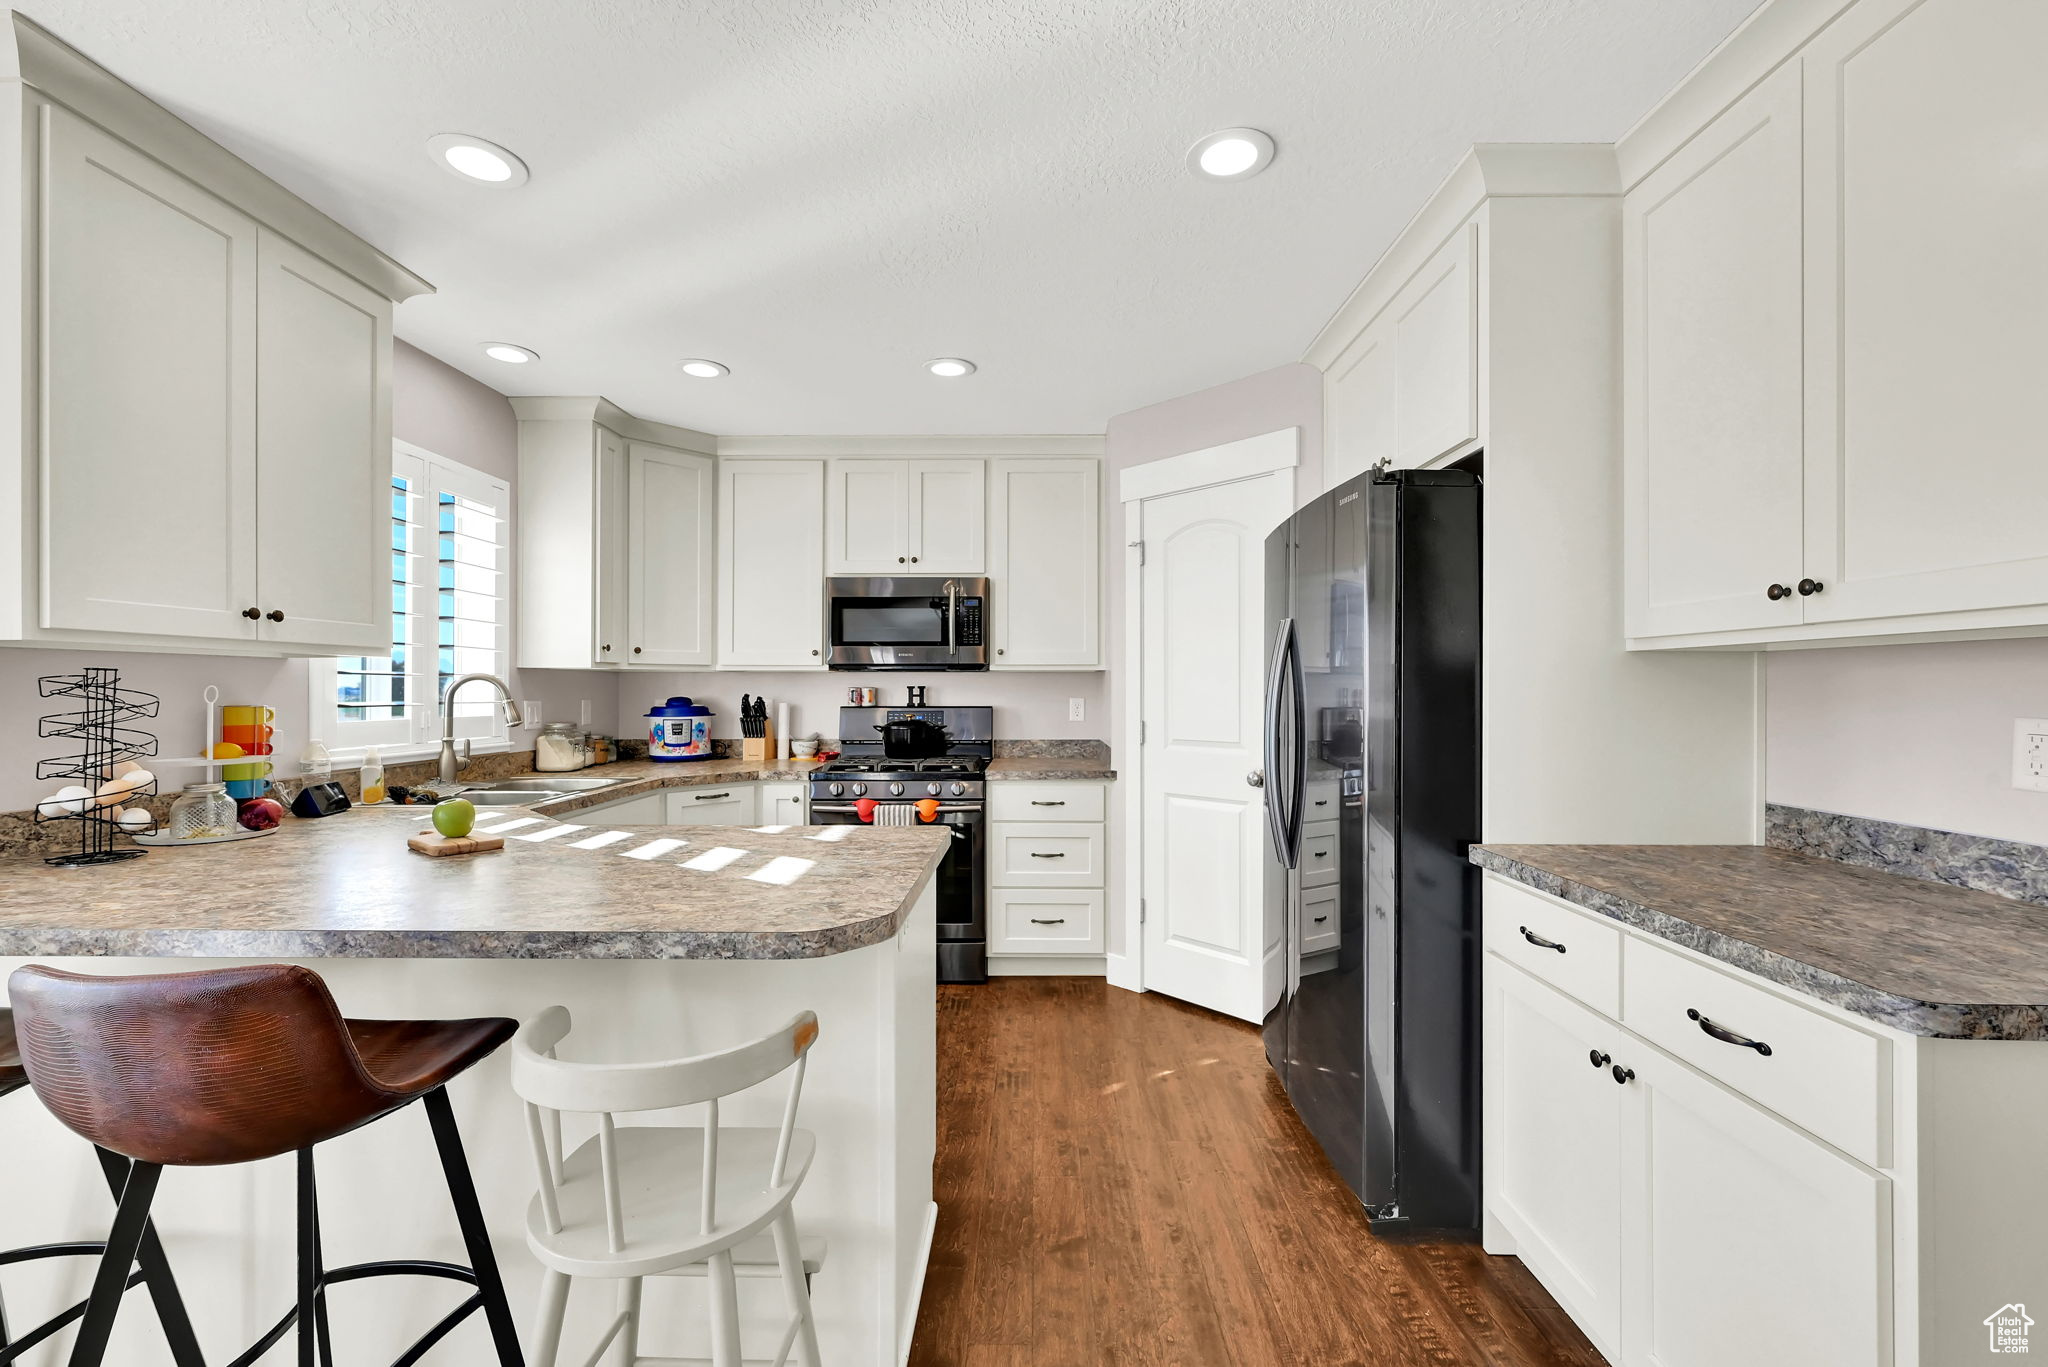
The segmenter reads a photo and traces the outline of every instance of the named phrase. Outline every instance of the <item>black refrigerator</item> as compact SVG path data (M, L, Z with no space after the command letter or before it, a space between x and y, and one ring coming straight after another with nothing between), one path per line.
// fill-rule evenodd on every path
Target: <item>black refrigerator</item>
M1297 1112L1378 1228L1470 1232L1479 1224L1480 1107L1478 883L1465 855L1479 833L1481 483L1477 473L1460 470L1368 472L1309 503L1268 539L1265 793L1269 830L1267 887L1269 924L1286 928L1276 1001L1263 1023L1267 1055Z

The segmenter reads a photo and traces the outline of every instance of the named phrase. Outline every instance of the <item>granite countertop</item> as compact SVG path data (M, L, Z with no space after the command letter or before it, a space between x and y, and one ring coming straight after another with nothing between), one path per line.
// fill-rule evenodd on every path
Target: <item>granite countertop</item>
M1050 780L1107 782L1117 779L1116 771L1105 764L1085 758L1023 757L999 757L990 762L987 777L991 780Z
M1763 846L1500 846L1474 847L1471 862L1661 939L1671 941L1832 1005L1911 1034L1941 1038L2048 1040L2048 907Z
M577 848L608 828L551 819L538 808L495 808L479 813L478 828L509 826L503 851L432 859L407 850L407 837L427 827L426 809L379 805L312 820L288 819L274 836L211 846L153 850L137 860L64 870L31 859L0 862L0 956L64 956L661 959L788 959L825 957L894 938L949 845L950 833L939 829L865 827L633 827L604 848ZM646 859L629 856L659 841L674 841Z

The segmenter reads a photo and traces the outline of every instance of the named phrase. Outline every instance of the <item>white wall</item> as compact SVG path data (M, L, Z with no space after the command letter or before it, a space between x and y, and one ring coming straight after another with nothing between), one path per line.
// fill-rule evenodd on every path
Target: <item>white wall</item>
M35 717L61 708L37 695L37 678L104 664L119 668L124 685L160 696L163 715L147 727L158 735L161 754L196 754L204 725L200 691L210 683L220 687L224 701L268 704L277 710L279 769L291 774L307 733L308 689L305 661L93 651L0 648L0 786L0 812L27 809L53 786L34 779L35 760L64 752L64 743L36 737ZM394 349L394 436L516 483L517 473L516 420L504 396L401 341ZM507 678L517 697L542 702L544 720L575 719L579 701L588 698L600 724L616 714L618 681L599 672L515 671ZM514 730L515 747L531 747L531 732ZM186 775L167 771L159 776L167 788Z
M719 672L630 674L620 677L616 733L622 737L645 737L647 708L679 693L715 709L713 737L738 738L738 704L743 693L791 703L793 735L838 738L838 711L851 687L875 687L879 704L902 706L907 685L926 685L929 705L993 705L996 734L999 739L1107 739L1110 725L1104 702L1106 684L1103 672L994 672L974 674ZM1075 697L1084 699L1085 720L1068 721L1068 700Z
M2048 716L2048 638L1776 652L1767 657L1768 797L1772 802L1990 837L2048 844L2048 794L2010 787L2013 720Z

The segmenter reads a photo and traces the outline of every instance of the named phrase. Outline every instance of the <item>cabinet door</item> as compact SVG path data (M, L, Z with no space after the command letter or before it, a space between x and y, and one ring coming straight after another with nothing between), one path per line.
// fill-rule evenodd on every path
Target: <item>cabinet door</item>
M1825 587L1803 604L1808 622L2048 603L2048 469L2038 439L2038 394L2048 366L2048 259L2041 250L2039 225L2048 217L2048 175L2043 172L2041 130L2048 125L2048 88L2038 64L2048 45L2048 7L2031 0L1865 0L1820 34L1806 51L1808 477L1805 573Z
M1100 954L1103 949L1103 893L1099 891L1045 891L993 888L988 893L989 952L993 954Z
M1646 1045L1634 1044L1616 1058L1635 1071L1625 1116L1624 1189L1634 1199L1623 1220L1627 1359L1645 1367L1723 1367L1735 1363L1797 1364L1801 1367L1883 1367L1893 1361L1888 1325L1891 1317L1891 1183Z
M628 663L633 665L708 666L715 660L714 591L716 533L713 459L636 441L628 444L627 551Z
M910 547L911 562L921 574L982 575L986 568L986 464L970 458L908 462L907 485L911 495L915 535Z
M631 660L630 592L632 542L630 489L631 480L625 439L602 427L595 429L596 457L593 497L596 523L592 539L595 579L592 654L594 664L623 665Z
M667 825L749 825L754 823L756 809L754 785L743 783L729 786L673 790L665 794Z
M59 107L44 106L40 250L40 624L46 628L254 641L257 623L242 614L256 605L256 373L258 225L173 172ZM351 542L346 563L359 570L364 546Z
M1622 1142L1625 1089L1609 1071L1617 1054L1625 1055L1623 1029L1490 954L1485 957L1485 1158L1487 1210L1508 1233L1519 1256L1588 1334L1613 1358L1621 1338Z
M825 512L825 464L818 460L729 460L719 464L720 660L721 666L778 669L817 669L823 667L824 538L819 534Z
M666 810L664 794L650 793L642 796L583 810L575 816L576 823L594 827L641 825L658 826L666 823ZM613 847L613 852L622 852L623 847Z
M756 817L765 825L803 825L806 818L804 807L805 785L801 783L764 783L758 788Z
M1396 453L1396 377L1392 319L1383 317L1352 342L1326 373L1326 487L1334 487L1370 469L1382 459L1393 459Z
M1099 489L1100 463L1092 459L999 459L989 464L993 481L990 603L985 611L993 668L1093 668L1101 665Z
M910 568L913 513L908 461L848 459L829 462L826 510L829 573L836 575L874 576L922 573Z
M1768 596L1773 583L1790 590L1800 577L1802 525L1801 206L1800 88L1796 63L1775 74L1716 120L1625 197L1623 209L1627 631L1637 637L1794 625L1802 619L1797 595Z
M387 299L281 237L264 229L260 236L257 333L257 585L263 640L386 651L391 639L391 304Z
M1396 389L1396 466L1419 467L1475 439L1478 433L1477 304L1477 226L1469 224L1451 239L1396 298L1390 308L1394 337Z

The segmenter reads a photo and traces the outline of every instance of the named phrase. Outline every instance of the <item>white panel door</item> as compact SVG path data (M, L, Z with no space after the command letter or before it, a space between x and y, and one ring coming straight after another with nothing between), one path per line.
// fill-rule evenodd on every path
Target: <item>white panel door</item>
M1801 166L1799 73L1795 63L1775 74L1716 120L1624 198L1626 576L1628 635L1639 637L1792 625L1802 620L1795 587L1802 563Z
M1062 459L1004 459L990 462L993 485L991 507L990 601L985 617L991 667L998 669L1048 668L1053 669L1095 668L1101 666L1100 461L1086 458Z
M713 459L637 441L628 443L627 552L629 621L627 663L632 665L707 666L715 663L714 596L716 533Z
M260 232L257 334L257 587L263 640L384 651L391 641L391 302L267 229Z
M1884 1367L1894 1361L1887 1330L1891 1315L1891 1183L1643 1043L1616 1050L1616 1061L1635 1074L1627 1084L1621 1181L1632 1200L1623 1222L1624 1314L1631 1363L1649 1367ZM1996 1290L1984 1309L1996 1309Z
M824 538L819 535L825 508L825 464L818 459L727 460L719 464L719 664L730 668L819 669L824 668Z
M1392 319L1383 317L1351 343L1326 373L1326 488L1334 487L1370 469L1381 460L1395 458L1397 383Z
M1468 225L1457 233L1398 295L1389 310L1393 318L1396 384L1396 466L1418 467L1473 440L1477 435L1477 225Z
M2048 256L2042 252L2041 224L2048 219L2048 85L2040 66L2048 47L2048 7L2035 0L1864 0L1817 37L1804 56L1807 102L1808 461L1806 575L1824 587L1804 603L1806 621L1836 620L2048 603L2048 463L2041 451L2038 397L2048 368Z
M987 526L986 463L975 459L945 459L908 462L906 483L911 495L914 538L909 549L919 574L983 575L987 567L986 530Z
M912 532L912 493L906 460L833 460L828 467L829 491L826 503L829 574L854 576L874 576L922 573L910 568Z
M1263 764L1264 539L1292 511L1292 470L1148 500L1141 505L1145 560L1140 575L1141 691L1142 885L1148 913L1143 932L1143 980L1146 987L1251 1021L1262 1019L1264 810L1261 791L1248 785L1247 776Z
M40 620L42 627L250 641L257 636L255 534L257 225L164 167L58 107L44 107L41 256Z
M1620 1156L1625 1088L1609 1072L1626 1032L1490 953L1485 959L1485 1164L1488 1211L1503 1224L1522 1260L1585 1331L1613 1355L1621 1336L1621 1213Z
M618 666L630 660L628 592L631 537L629 530L629 477L626 439L604 428L595 428L596 454L594 501L596 524L593 541L595 598L591 650L593 663ZM544 567L528 567L528 573L545 573Z

